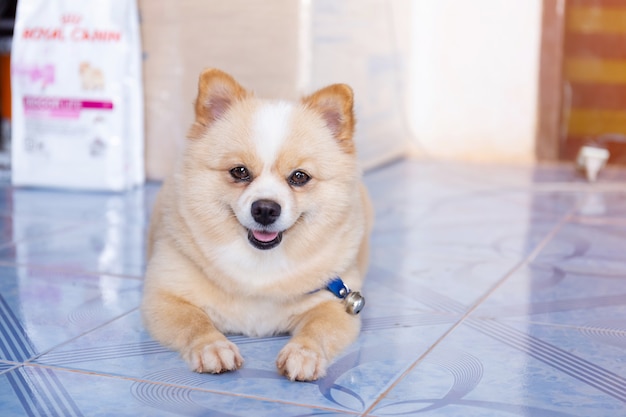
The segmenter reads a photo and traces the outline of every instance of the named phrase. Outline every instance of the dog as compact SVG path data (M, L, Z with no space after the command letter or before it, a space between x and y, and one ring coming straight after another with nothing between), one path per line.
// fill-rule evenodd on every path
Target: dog
M194 121L189 131L187 146L172 176L165 180L156 198L149 230L147 264L141 310L145 326L152 336L166 347L178 351L191 370L202 373L221 373L242 368L243 359L236 345L226 338L225 333L261 337L288 333L293 336L277 356L276 364L279 372L291 380L308 381L323 377L328 366L338 354L355 341L360 331L360 319L345 301L361 288L368 264L372 209L359 169L354 140L353 91L345 84L333 84L295 102L258 99L231 76L217 69L205 69L199 78ZM339 281L340 291L328 290L328 285Z
M87 62L81 62L79 66L79 71L82 89L86 91L97 90L103 90L105 86L104 76L101 70L95 67L91 66L91 64Z

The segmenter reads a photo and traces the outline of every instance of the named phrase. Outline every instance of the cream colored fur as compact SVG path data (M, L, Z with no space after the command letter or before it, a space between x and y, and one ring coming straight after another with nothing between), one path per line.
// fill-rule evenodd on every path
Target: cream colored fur
M256 120L272 111L276 103L257 99L228 75L218 70L210 69L201 73L196 104L196 120L190 130L186 151L173 176L166 181L158 195L150 226L148 256L142 311L145 324L152 336L166 346L178 351L193 371L216 373L238 369L244 363L239 351L223 334L265 336L288 332L293 336L279 354L276 363L280 372L292 380L313 380L323 376L329 363L358 336L360 319L346 312L343 303L328 291L322 290L330 279L340 276L352 290L359 290L366 272L371 215L370 203L361 179L352 138L354 126L352 90L344 85L329 86L274 114L285 114L284 120ZM280 245L268 250L257 249L248 241L249 203L258 198L274 199L283 207L280 225L286 225ZM235 181L229 170L243 165L253 174L250 182ZM288 179L295 170L306 172L312 179L302 187L289 184ZM265 152L266 140L271 140L275 149Z

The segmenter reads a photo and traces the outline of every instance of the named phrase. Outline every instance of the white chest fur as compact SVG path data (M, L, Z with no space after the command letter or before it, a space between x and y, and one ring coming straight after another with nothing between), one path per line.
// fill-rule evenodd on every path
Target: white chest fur
M218 310L210 306L205 307L205 310L215 325L221 332L229 334L241 334L253 337L258 337L269 336L288 331L290 319L290 314L286 314L285 306L274 304L268 301L265 302L259 301L252 302L248 301L239 301L226 306L222 305L220 309Z

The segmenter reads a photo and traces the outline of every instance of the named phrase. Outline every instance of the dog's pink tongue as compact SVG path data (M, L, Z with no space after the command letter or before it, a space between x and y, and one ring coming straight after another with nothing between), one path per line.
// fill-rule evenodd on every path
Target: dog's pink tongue
M278 232L272 232L256 231L252 231L253 235L258 241L265 242L269 242L273 240L278 236Z

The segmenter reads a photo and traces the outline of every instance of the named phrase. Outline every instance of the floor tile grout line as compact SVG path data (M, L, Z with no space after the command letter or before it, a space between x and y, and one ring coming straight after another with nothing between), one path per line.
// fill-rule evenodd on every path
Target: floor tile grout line
M555 192L570 193L574 192L583 193L593 192L604 193L623 193L626 188L626 182L622 181L610 181L612 182L600 183L586 183L582 182L578 183L566 182L557 182L535 183L528 186L528 188L512 186L513 187L506 187L514 190L522 190L526 189L530 191L545 192Z
M117 345L75 350L50 352L45 353L46 357L46 363L61 366L68 364L74 364L90 360L98 360L104 357L125 355L123 356L135 356L138 348L145 352L149 350L150 354L162 352L168 350L155 341L147 341L145 342L128 344L124 345ZM459 314L455 313L428 312L422 315L434 316L440 317L435 322L436 324L449 323L458 318ZM375 322L373 326L368 326L367 321L364 321L363 332L373 331L390 328L386 326L376 326ZM238 340L236 344L241 344L246 343L246 339L242 340ZM396 321L397 317L393 316L385 319ZM272 337L271 340L277 340L281 337ZM259 339L248 339L255 342ZM419 324L411 326L412 327L420 326ZM430 325L430 322L425 325Z
M362 414L359 412L311 404L301 403L247 394L209 389L160 381L155 381L137 377L119 375L108 373L68 368L62 366L28 363L24 363L11 369L22 367L33 367L55 371L59 371L91 376L132 382L141 384L142 383L189 390L211 394L232 397L250 399L250 400L267 402L300 407L313 408L317 410L336 412L347 415L358 416Z
M134 312L139 310L139 307L135 307L126 312L114 317L87 331L73 337L60 343L45 350L29 358L23 362L24 365L28 364L34 366L43 366L40 363L34 362L43 356L61 347L71 343L106 326L121 318L122 318L131 314Z
M384 391L377 398L364 413L364 415L370 414L380 402L423 361L423 359L427 356L470 316L484 301L507 281L511 276L525 265L528 265L539 253L554 237L573 216L573 215L583 203L581 201L569 210L549 232L544 237L530 253L520 261L499 280L486 292L468 308L462 316L422 354Z
M571 221L577 224L587 225L591 226L598 225L616 225L620 226L622 225L626 225L626 214L622 217L595 216L581 215L576 215L572 217Z
M0 370L0 377L5 375L10 372L12 372L24 366L23 363L19 362L3 362L2 364L7 366L7 368L3 370Z

